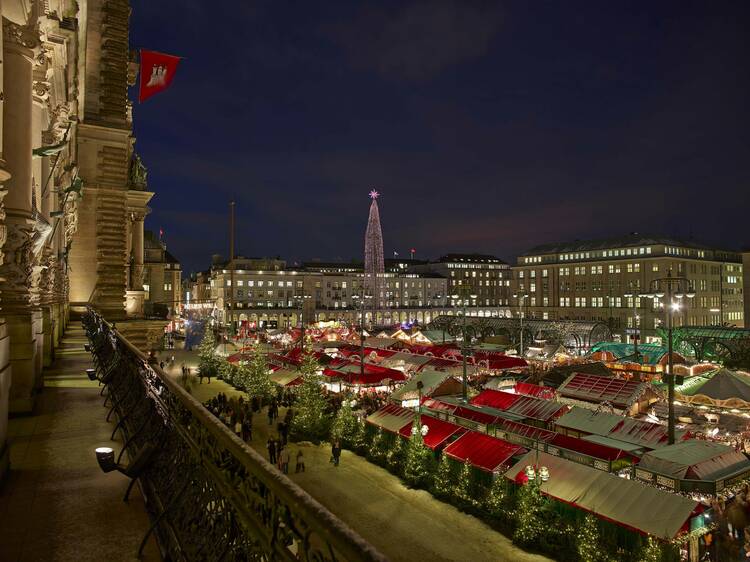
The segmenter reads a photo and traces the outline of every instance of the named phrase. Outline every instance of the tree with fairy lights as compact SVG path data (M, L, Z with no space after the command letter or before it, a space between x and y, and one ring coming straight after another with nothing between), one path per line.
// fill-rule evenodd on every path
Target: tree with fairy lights
M514 541L520 544L529 545L534 543L546 530L543 516L546 500L542 495L536 482L530 480L519 489L516 516L517 525L513 537Z
M341 406L336 415L331 428L331 436L332 440L340 440L343 446L352 448L360 425L359 421L353 412L353 407L356 406L356 401L344 399Z
M442 454L434 480L433 485L433 490L437 496L447 498L452 494L455 483L454 477L450 462L446 454Z
M383 461L386 453L384 446L384 436L382 428L378 427L371 442L368 453L368 458L372 461L379 464Z
M204 376L214 377L218 375L221 360L215 350L215 338L209 327L205 327L204 335L198 349L199 364L198 368L200 373Z
M492 516L498 518L507 518L510 514L510 499L508 491L508 485L506 479L501 476L497 476L493 481L489 491L484 501L484 509Z
M387 453L386 456L386 462L389 469L394 473L399 474L401 471L404 460L406 447L404 439L399 436L397 436L393 445Z
M474 496L474 485L472 480L471 465L467 458L464 463L456 483L454 490L454 496L459 502L467 506L476 506L477 502Z
M408 484L414 487L426 486L428 484L431 472L432 454L424 443L424 436L426 436L429 430L428 426L421 424L421 418L418 411L412 425L411 436L407 447L404 464L404 478Z
M600 534L596 517L591 514L587 514L582 523L579 527L576 538L576 544L578 555L578 559L582 562L605 562L610 559L602 550L600 544Z
M266 356L263 352L259 343L255 343L251 350L249 362L244 366L242 374L244 388L251 397L257 397L263 403L267 402L271 397L275 391L274 384L271 380Z
M361 455L366 455L367 451L368 437L367 426L365 422L358 419L356 429L353 437L351 446L354 451Z
M321 384L320 366L310 349L306 347L300 367L302 381L296 390L295 414L292 419L291 429L295 439L309 439L316 441L323 439L327 434L329 422L329 416L326 412L328 404Z

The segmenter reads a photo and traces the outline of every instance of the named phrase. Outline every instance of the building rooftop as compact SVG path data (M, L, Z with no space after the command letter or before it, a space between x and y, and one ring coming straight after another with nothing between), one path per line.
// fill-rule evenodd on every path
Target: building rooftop
M473 253L451 253L443 255L439 258L438 262L459 262L482 263L498 263L502 264L507 263L497 257L492 255Z
M666 236L632 233L624 236L590 240L577 240L570 242L553 243L540 245L532 248L519 255L526 256L563 253L568 252L599 250L620 247L627 247L657 245L675 246L706 250L732 251L715 248L692 240L680 239Z

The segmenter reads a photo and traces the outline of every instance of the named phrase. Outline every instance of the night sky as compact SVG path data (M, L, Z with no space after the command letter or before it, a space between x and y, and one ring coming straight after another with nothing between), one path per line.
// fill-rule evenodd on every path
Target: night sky
M146 227L165 230L164 239L187 272L208 267L211 253L228 253L228 200L237 199L237 252L249 256L282 256L289 260L361 258L371 187L378 188L386 257L416 248L419 259L451 252L486 252L514 263L514 256L536 244L625 234L632 231L687 237L733 249L747 245L750 129L749 2L450 2L327 2L164 0L132 0L131 45L184 56L170 89L133 108L138 150L149 170L149 187L156 192Z

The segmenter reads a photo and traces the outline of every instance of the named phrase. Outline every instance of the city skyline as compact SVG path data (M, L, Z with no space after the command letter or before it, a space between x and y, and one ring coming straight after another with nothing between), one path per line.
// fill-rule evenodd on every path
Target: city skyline
M183 41L202 20L238 18L231 8L190 4L178 11L134 1L132 44L152 45L185 55L174 87L157 101L135 106L138 147L156 192L147 226L164 229L171 248L189 270L203 268L207 255L226 251L227 201L237 198L238 251L252 256L272 252L293 260L344 258L361 255L362 193L375 185L382 193L385 254L414 247L418 257L471 250L509 258L539 243L614 236L632 231L653 232L735 249L745 244L741 201L748 178L743 162L747 147L746 73L741 73L742 27L748 6L734 4L730 9L669 3L632 13L627 7L592 7L583 15L553 6L541 13L518 3L477 7L441 2L428 11L423 4L290 9L282 4L240 8L249 33L191 45ZM707 191L715 195L709 212L698 212ZM412 21L418 22L414 38L402 31ZM365 49L383 43L393 49ZM324 215L326 228L316 226Z

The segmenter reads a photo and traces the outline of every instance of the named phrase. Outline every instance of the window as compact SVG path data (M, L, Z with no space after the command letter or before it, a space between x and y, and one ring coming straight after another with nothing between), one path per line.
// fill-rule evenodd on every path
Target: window
M653 263L651 268L652 272L658 272L659 270L659 266L657 263Z
M172 283L164 283L164 291L172 291Z

